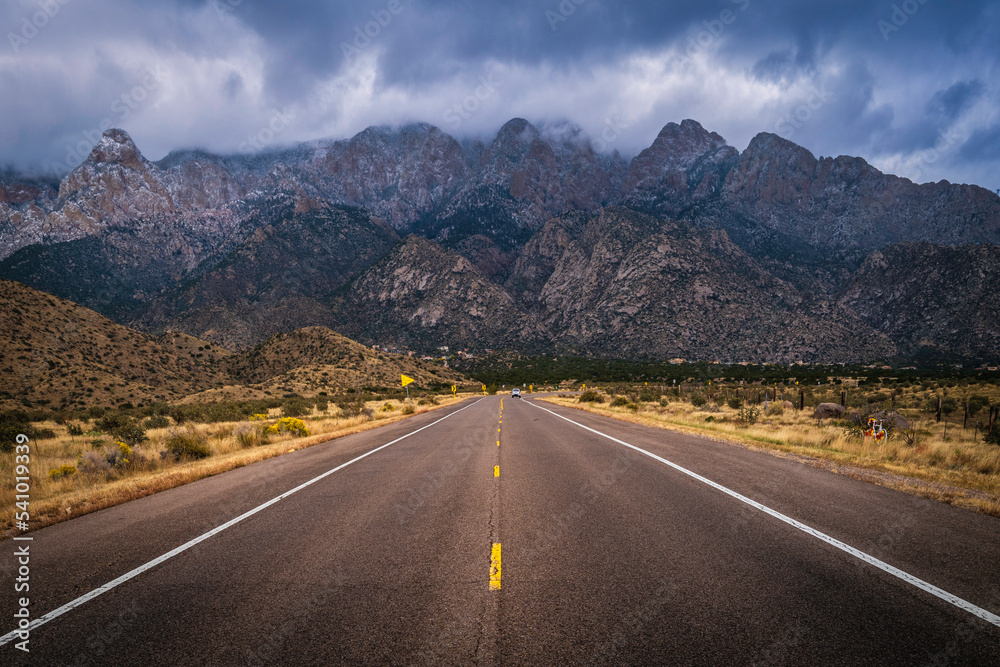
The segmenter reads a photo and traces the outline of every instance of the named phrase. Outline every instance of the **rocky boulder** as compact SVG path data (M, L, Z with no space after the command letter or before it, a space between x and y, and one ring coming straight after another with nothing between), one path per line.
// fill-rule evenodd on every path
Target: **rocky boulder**
M833 403L821 403L814 409L813 417L818 419L829 418L838 418L843 416L845 412L845 408L839 404Z

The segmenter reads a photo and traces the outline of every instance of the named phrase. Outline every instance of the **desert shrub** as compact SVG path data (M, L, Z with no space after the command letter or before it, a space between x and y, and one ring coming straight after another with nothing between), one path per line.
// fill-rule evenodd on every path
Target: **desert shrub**
M758 420L760 416L760 409L756 407L747 405L741 407L737 416L737 424L746 427L755 424Z
M947 397L942 400L941 410L945 415L949 415L957 410L958 406L958 401L953 397Z
M143 421L143 428L147 429L165 428L169 426L170 422L167 416L160 414L156 414Z
M659 393L647 387L639 392L638 399L643 402L656 402L659 398Z
M425 397L421 397L418 401L418 405L438 405L439 402L436 396L427 396Z
M772 403L768 408L766 412L767 416L779 416L784 414L784 408L781 404L777 403Z
M390 403L386 402L380 409L381 412L390 412L395 411L395 407Z
M987 397L980 395L973 395L969 397L967 402L970 416L978 413L982 409L990 405L989 399Z
M267 444L268 437L266 431L266 427L262 424L243 424L236 428L234 432L234 437L241 447L246 448L255 447Z
M70 423L67 427L68 434L71 436L79 436L83 435L83 430L81 426L77 424Z
M326 399L318 399L315 404L316 409L320 412L326 412L329 407L329 401Z
M133 446L138 444L148 439L146 434L146 430L140 423L132 422L113 431L112 435L121 441Z
M414 414L415 410L415 409L412 405L408 404L402 409L402 414L406 415L410 415Z
M593 390L586 390L578 397L578 402L585 403L598 403L603 402L600 392Z
M866 400L869 404L878 403L880 404L890 400L891 398L889 394L882 392L881 392L868 396Z
M125 427L132 422L130 417L118 411L115 411L106 413L102 416L94 420L94 425L96 429L106 433L113 434L115 430Z
M994 424L993 429L984 433L983 440L988 444L996 445L1000 445L1000 424Z
M265 429L265 434L269 434L291 433L297 437L304 437L309 435L308 429L302 420L292 417L284 417L274 424Z
M54 430L49 428L31 428L31 434L33 438L38 440L47 439L52 439L56 437L56 434Z
M66 477L74 475L77 471L76 467L72 465L64 465L57 468L50 469L49 474L48 472L49 479L54 481Z
M610 406L613 407L624 407L629 406L630 402L627 397L623 396L617 396L611 401Z
M77 463L77 468L81 474L92 475L96 475L109 472L113 469L102 452L95 451L89 451L79 455Z
M10 452L14 451L17 436L21 434L27 435L30 439L32 435L27 413L20 410L0 413L0 451L5 452Z
M186 428L174 430L169 434L164 443L167 449L167 453L176 460L185 459L199 459L208 457L211 453L206 436L203 432L191 425Z
M342 416L349 418L360 416L365 416L370 420L373 415L373 411L367 407L362 398L358 397L357 399L349 401L345 399L337 404L342 413Z
M696 408L704 406L708 401L704 394L700 392L694 392L690 395L689 399L692 405Z
M117 411L107 413L95 421L95 428L114 437L117 441L122 441L130 445L135 445L147 440L145 427L130 416Z
M665 396L660 398L659 403L660 406L666 408L669 404L669 399Z
M311 411L311 405L306 401L299 398L291 398L282 404L282 413L283 417L290 418L300 417L309 414Z
M728 407L734 410L739 410L742 406L742 400L737 397L732 397L727 400Z

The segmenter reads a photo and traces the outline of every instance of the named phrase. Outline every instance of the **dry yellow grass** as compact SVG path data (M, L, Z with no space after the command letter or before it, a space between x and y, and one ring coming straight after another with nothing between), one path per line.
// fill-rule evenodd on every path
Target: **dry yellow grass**
M49 479L49 471L64 465L76 465L81 454L92 449L89 436L68 436L66 428L51 422L38 425L56 430L57 438L32 442L30 446L31 487L29 508L31 530L165 490L269 458L344 436L382 426L408 417L451 405L472 394L460 394L456 397L440 397L437 405L415 405L412 415L403 414L404 403L392 400L371 402L366 405L373 411L371 420L367 416L344 417L332 403L328 411L303 417L309 430L310 436L296 438L287 433L271 437L269 444L250 448L243 448L235 437L236 428L248 422L225 422L193 426L206 436L212 454L207 459L174 462L159 457L170 428L148 430L149 441L137 448L149 455L152 462L148 469L117 473L112 477L78 473L58 479ZM19 532L14 529L15 513L15 492L12 484L5 484L0 491L0 538L7 538ZM15 460L13 455L0 456L0 477L11 481L14 476ZM280 410L271 410L271 418L279 417ZM393 410L383 410L385 404L393 405Z
M972 429L964 430L954 424L949 425L946 440L944 423L918 419L915 413L909 415L919 433L916 444L908 447L900 436L883 443L846 436L841 427L827 420L819 421L811 418L812 410L787 410L783 414L762 416L757 424L745 428L736 423L736 411L726 407L712 408L717 411L696 410L690 403L671 402L664 406L646 403L637 410L600 404L579 403L577 398L551 397L542 399L553 403L644 425L703 435L746 446L829 462L823 466L836 472L1000 517L1000 447L983 443L981 432L977 437Z

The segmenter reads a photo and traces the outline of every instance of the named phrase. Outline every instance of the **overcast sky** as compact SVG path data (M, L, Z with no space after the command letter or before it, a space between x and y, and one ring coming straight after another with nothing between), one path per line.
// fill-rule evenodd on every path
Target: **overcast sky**
M596 140L599 148L630 156L649 145L664 124L692 117L742 151L757 132L775 132L821 155L859 155L883 170L924 182L945 179L1000 189L1000 2L928 0L810 2L799 0L634 1L586 0L538 1L363 0L350 2L233 0L4 0L0 9L0 162L24 169L69 169L83 158L104 127L127 129L147 158L158 159L175 148L200 147L219 152L248 151L305 140L348 137L370 125L425 121L457 136L491 137L506 120L519 116L536 123L575 122Z

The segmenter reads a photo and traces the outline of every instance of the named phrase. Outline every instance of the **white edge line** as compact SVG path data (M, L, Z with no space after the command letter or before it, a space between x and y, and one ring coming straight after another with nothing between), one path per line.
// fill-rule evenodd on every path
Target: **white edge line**
M945 601L1000 628L1000 616L990 612L893 566L813 528L768 507L670 461L638 447L579 423L546 408L540 406L529 400L527 403L584 429L639 452L759 510L847 553Z
M478 403L481 398L433 422L367 452L287 491L268 501L185 543L168 552L69 602L35 619L25 628L12 631L0 637L0 647L19 637L21 632L30 631L76 608L154 567L204 541L324 478L364 458L432 426Z

